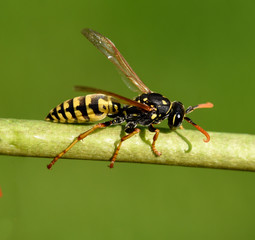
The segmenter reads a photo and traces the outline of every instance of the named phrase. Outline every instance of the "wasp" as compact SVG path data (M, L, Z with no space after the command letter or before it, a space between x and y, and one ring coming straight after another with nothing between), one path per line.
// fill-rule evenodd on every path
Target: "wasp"
M68 151L78 142L85 138L97 129L105 128L114 125L125 123L125 129L126 135L122 137L111 159L109 167L113 168L116 159L122 144L126 140L139 133L140 129L136 126L147 126L150 132L154 132L151 148L156 156L162 155L156 148L156 142L158 138L160 130L154 127L167 118L169 127L172 131L179 127L181 128L183 120L185 120L196 128L206 136L205 142L210 142L210 135L203 129L186 116L196 109L203 108L212 108L213 104L209 102L188 107L185 111L184 105L178 101L171 101L159 93L152 92L141 80L133 70L128 63L115 46L113 42L99 33L87 28L82 30L82 34L104 55L114 64L124 77L124 81L131 89L141 94L133 100L127 98L111 92L95 88L83 86L76 86L75 90L94 93L89 95L76 97L72 99L65 101L50 111L46 118L47 121L66 123L78 123L97 122L107 117L112 118L109 121L97 123L92 128L76 137L70 145L55 157L47 167L49 169Z

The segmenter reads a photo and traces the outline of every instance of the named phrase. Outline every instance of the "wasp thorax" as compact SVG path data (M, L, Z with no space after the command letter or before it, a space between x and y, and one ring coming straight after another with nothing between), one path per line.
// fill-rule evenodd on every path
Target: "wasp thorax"
M180 126L184 118L185 111L184 108L183 104L180 102L173 102L172 107L170 111L170 113L168 117L168 124L170 128L170 129L174 129Z

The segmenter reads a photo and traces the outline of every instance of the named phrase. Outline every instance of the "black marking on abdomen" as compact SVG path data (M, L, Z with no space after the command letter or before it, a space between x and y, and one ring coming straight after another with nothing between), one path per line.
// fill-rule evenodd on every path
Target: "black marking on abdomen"
M99 100L102 99L106 101L107 101L107 97L103 95L97 95L96 97L92 97L91 99L91 103L87 106L89 106L89 108L91 108L96 116L100 116L106 113L100 111L98 106L99 104Z
M81 97L79 97L79 104L76 108L76 110L79 110L84 118L86 119L90 119L88 117L87 109L85 101L85 97L83 96Z
M73 99L71 99L66 102L69 104L68 108L66 108L66 111L71 113L72 117L72 118L76 119L76 116L74 110L73 103Z
M54 121L54 119L51 114L52 113L49 113L46 118L46 120L49 120Z
M56 110L56 108L54 108L52 112L52 114L55 118L56 117L57 120L61 120L60 119Z
M63 103L59 105L60 107L60 111L59 109L58 113L62 114L63 118L68 119L65 113L64 107L64 103Z

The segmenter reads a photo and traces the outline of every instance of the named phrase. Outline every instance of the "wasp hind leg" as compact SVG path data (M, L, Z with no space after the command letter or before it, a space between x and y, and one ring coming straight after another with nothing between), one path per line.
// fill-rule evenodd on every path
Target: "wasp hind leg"
M60 153L52 160L50 164L47 165L47 168L50 169L57 161L60 158L68 151L78 142L86 137L94 131L99 128L104 128L110 126L115 123L114 120L113 121L109 121L104 123L99 123L93 126L92 128L76 137L72 143L64 150Z
M156 156L160 156L161 154L161 152L160 152L156 149L155 144L158 138L160 130L153 127L153 125L149 125L149 131L154 132L155 132L153 139L152 146L151 145L152 150Z

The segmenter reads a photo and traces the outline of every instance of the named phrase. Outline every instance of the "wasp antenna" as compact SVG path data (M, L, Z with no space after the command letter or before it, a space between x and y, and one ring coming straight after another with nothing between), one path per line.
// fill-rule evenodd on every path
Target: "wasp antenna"
M208 102L207 103L199 104L195 106L191 106L186 109L186 114L188 114L195 110L195 109L202 108L211 108L215 105L212 104L214 103Z
M203 139L204 142L209 142L210 140L210 135L202 128L198 125L193 122L190 118L186 117L184 117L185 120L191 124L196 128L202 133L206 136L206 139Z

